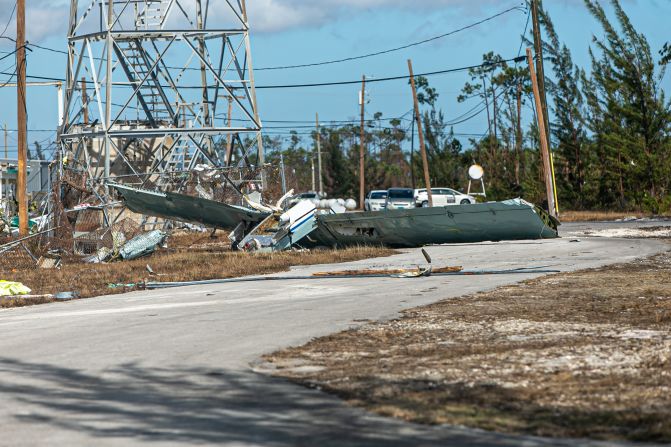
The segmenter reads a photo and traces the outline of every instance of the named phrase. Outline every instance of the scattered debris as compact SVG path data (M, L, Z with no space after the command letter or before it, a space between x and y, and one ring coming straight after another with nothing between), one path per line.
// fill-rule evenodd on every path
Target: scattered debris
M167 234L159 230L154 230L135 237L121 247L119 254L122 259L127 260L131 260L146 256L154 252L158 246L164 242Z
M79 293L74 291L69 291L67 292L59 292L53 295L55 299L62 300L69 300L79 298Z
M109 260L113 257L113 250L109 248L105 247L100 247L95 254L83 258L83 262L88 263L96 264L105 262Z
M332 277L330 276L343 277L370 276L386 276L409 277L430 276L431 274L446 273L453 273L460 272L464 269L460 266L450 266L433 269L435 268L430 267L426 268L418 267L414 269L390 269L376 270L372 269L354 270L350 270L327 272L321 272L313 273L312 276L319 277Z
M61 262L61 258L40 257L37 262L37 264L38 268L47 269L56 269L60 268Z
M53 299L55 295L51 294L44 294L32 295L27 294L23 295L12 295L8 296L0 295L0 301L21 300L45 299Z
M4 244L0 245L0 254L4 253L13 249L17 246L21 244L26 241L34 238L54 231L60 227L56 227L51 229L32 234L28 236L11 241Z
M117 284L112 283L108 284L108 289L128 288L133 288L138 287L144 285L143 283L135 283L121 284Z
M19 282L14 282L10 281L0 280L0 296L5 296L26 295L30 293L31 289Z
M113 184L131 210L143 214L203 224L232 231L232 246L251 251L280 251L294 247L307 248L318 246L337 247L356 245L385 245L393 247L415 247L432 244L551 238L558 237L558 221L541 209L519 198L505 201L431 208L417 208L371 212L348 212L346 206L336 200L328 201L330 209L320 211L312 201L301 201L284 212L280 206L284 200L279 200L277 206L259 203L248 196L242 196L248 207L230 205L203 198L168 192L160 193Z
M268 216L268 212L259 211L240 206L236 206L201 198L170 192L161 193L115 184L111 184L122 196L126 205L131 211L142 214L170 219L175 219L196 224L201 224L226 230L232 230L242 222L250 226L260 222Z

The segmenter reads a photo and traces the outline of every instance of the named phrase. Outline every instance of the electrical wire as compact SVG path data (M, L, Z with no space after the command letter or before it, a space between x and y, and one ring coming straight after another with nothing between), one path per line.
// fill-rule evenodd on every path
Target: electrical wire
M10 25L16 10L18 1L17 3L15 0L13 8L5 27L4 28L2 32L1 34L0 32L0 37L4 37L6 32Z
M516 57L494 62L488 62L480 64L462 67L434 71L414 74L414 77L425 77L464 71L485 67L491 67L505 64L511 62L520 62L520 57ZM317 83L294 84L280 85L262 85L254 87L257 89L278 89L301 88L319 87L328 86L356 85L361 84L362 80L353 80L351 81L341 81ZM367 84L372 83L385 82L389 81L410 79L410 75L402 75L398 76L394 76L378 78L366 79Z
M416 46L432 42L458 33L475 27L504 15L513 11L523 9L519 6L515 6L481 20L452 31L436 36L397 47L356 56L312 63L301 64L271 67L254 68L255 71L264 71L303 68L328 65L358 60L377 56L399 51Z
M393 48L378 51L361 55L338 59L310 63L280 66L255 68L254 71L267 71L315 67L353 61L388 54L428 43L468 30L507 14L513 11L518 11L524 9L519 6L514 6L486 18L454 30L432 37ZM29 44L33 47L47 51L68 55L67 51L55 49L32 43ZM169 67L167 68L194 71L200 71L200 68L188 67ZM94 58L101 60L101 58Z
M465 71L478 68L488 67L492 67L512 62L518 63L524 60L520 57L515 57L501 60L496 62L489 62L473 65L449 69L440 70L415 74L414 77L426 77ZM279 85L258 85L254 87L257 89L281 89L304 88L331 86L358 85L363 81L360 80L354 80L350 81L339 81L316 83L293 84ZM410 75L400 75L387 77L367 79L366 84L410 79ZM65 79L45 76L29 75L28 78L34 79L65 82ZM181 88L194 88L202 89L202 86L182 86ZM0 72L0 74L11 75L10 73L4 72ZM173 87L167 85L161 87Z
M525 39L525 36L527 32L530 21L531 15L531 10L532 9L528 8L527 13L526 23L524 29L524 30L521 36L521 40L517 55L519 57L521 54Z

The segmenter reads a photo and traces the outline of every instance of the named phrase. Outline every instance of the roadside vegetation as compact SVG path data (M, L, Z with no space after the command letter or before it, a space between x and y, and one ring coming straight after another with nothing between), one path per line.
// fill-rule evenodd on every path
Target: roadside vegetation
M671 217L671 213L666 213L662 215L657 215L650 213L645 213L637 211L580 211L571 210L567 211L561 211L560 218L561 222L577 222L600 221L612 221L634 219L640 219L647 218L651 219L658 218L667 218Z
M353 405L384 415L424 424L453 424L509 433L616 440L671 442L671 251L648 259L590 270L555 275L406 311L396 320L369 324L266 356L274 374L339 396Z
M649 31L632 22L618 0L585 0L586 9L595 19L594 39L589 46L590 66L578 66L545 10L540 15L543 36L547 95L550 106L550 127L559 199L562 209L636 211L648 214L658 214L671 212L671 106L662 86L665 68L671 61L671 45L661 49L650 47L645 35ZM488 66L472 69L460 94L447 98L424 78L417 78L431 175L433 186L467 189L467 169L474 161L485 168L488 199L497 200L520 197L541 205L545 194L538 147L538 130L534 122L532 91L526 62L504 62L501 55L488 51L481 60ZM385 189L393 186L424 187L421 160L417 151L406 151L414 131L411 114L387 118L378 112L367 123L365 134L368 151L366 158L366 190ZM324 183L331 197L357 197L355 172L359 162L359 121L344 125L329 125L320 129L321 149L324 154ZM297 130L288 135L264 136L270 162L278 163L282 153L285 165L295 168L287 170L287 183L298 191L310 190L310 159L313 155L316 133ZM461 133L461 124L486 113L487 126L480 135ZM449 104L455 100L473 106L468 113L458 116L440 109L439 98Z

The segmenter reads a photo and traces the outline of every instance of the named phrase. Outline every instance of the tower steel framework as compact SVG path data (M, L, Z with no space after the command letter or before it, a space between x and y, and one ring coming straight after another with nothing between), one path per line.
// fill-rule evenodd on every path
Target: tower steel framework
M90 179L102 183L124 179L160 179L165 173L189 170L199 164L224 167L264 166L261 128L255 92L246 4L243 0L71 0L68 33L68 56L63 122L59 129L59 142L64 153L80 166Z

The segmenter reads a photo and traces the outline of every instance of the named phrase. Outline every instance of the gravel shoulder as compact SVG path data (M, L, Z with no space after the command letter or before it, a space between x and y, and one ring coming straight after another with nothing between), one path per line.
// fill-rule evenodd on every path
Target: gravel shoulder
M350 404L383 415L418 423L459 425L507 433L590 439L671 442L671 251L644 259L599 268L542 277L405 311L401 317L390 321L370 323L265 356L273 374L341 397Z

